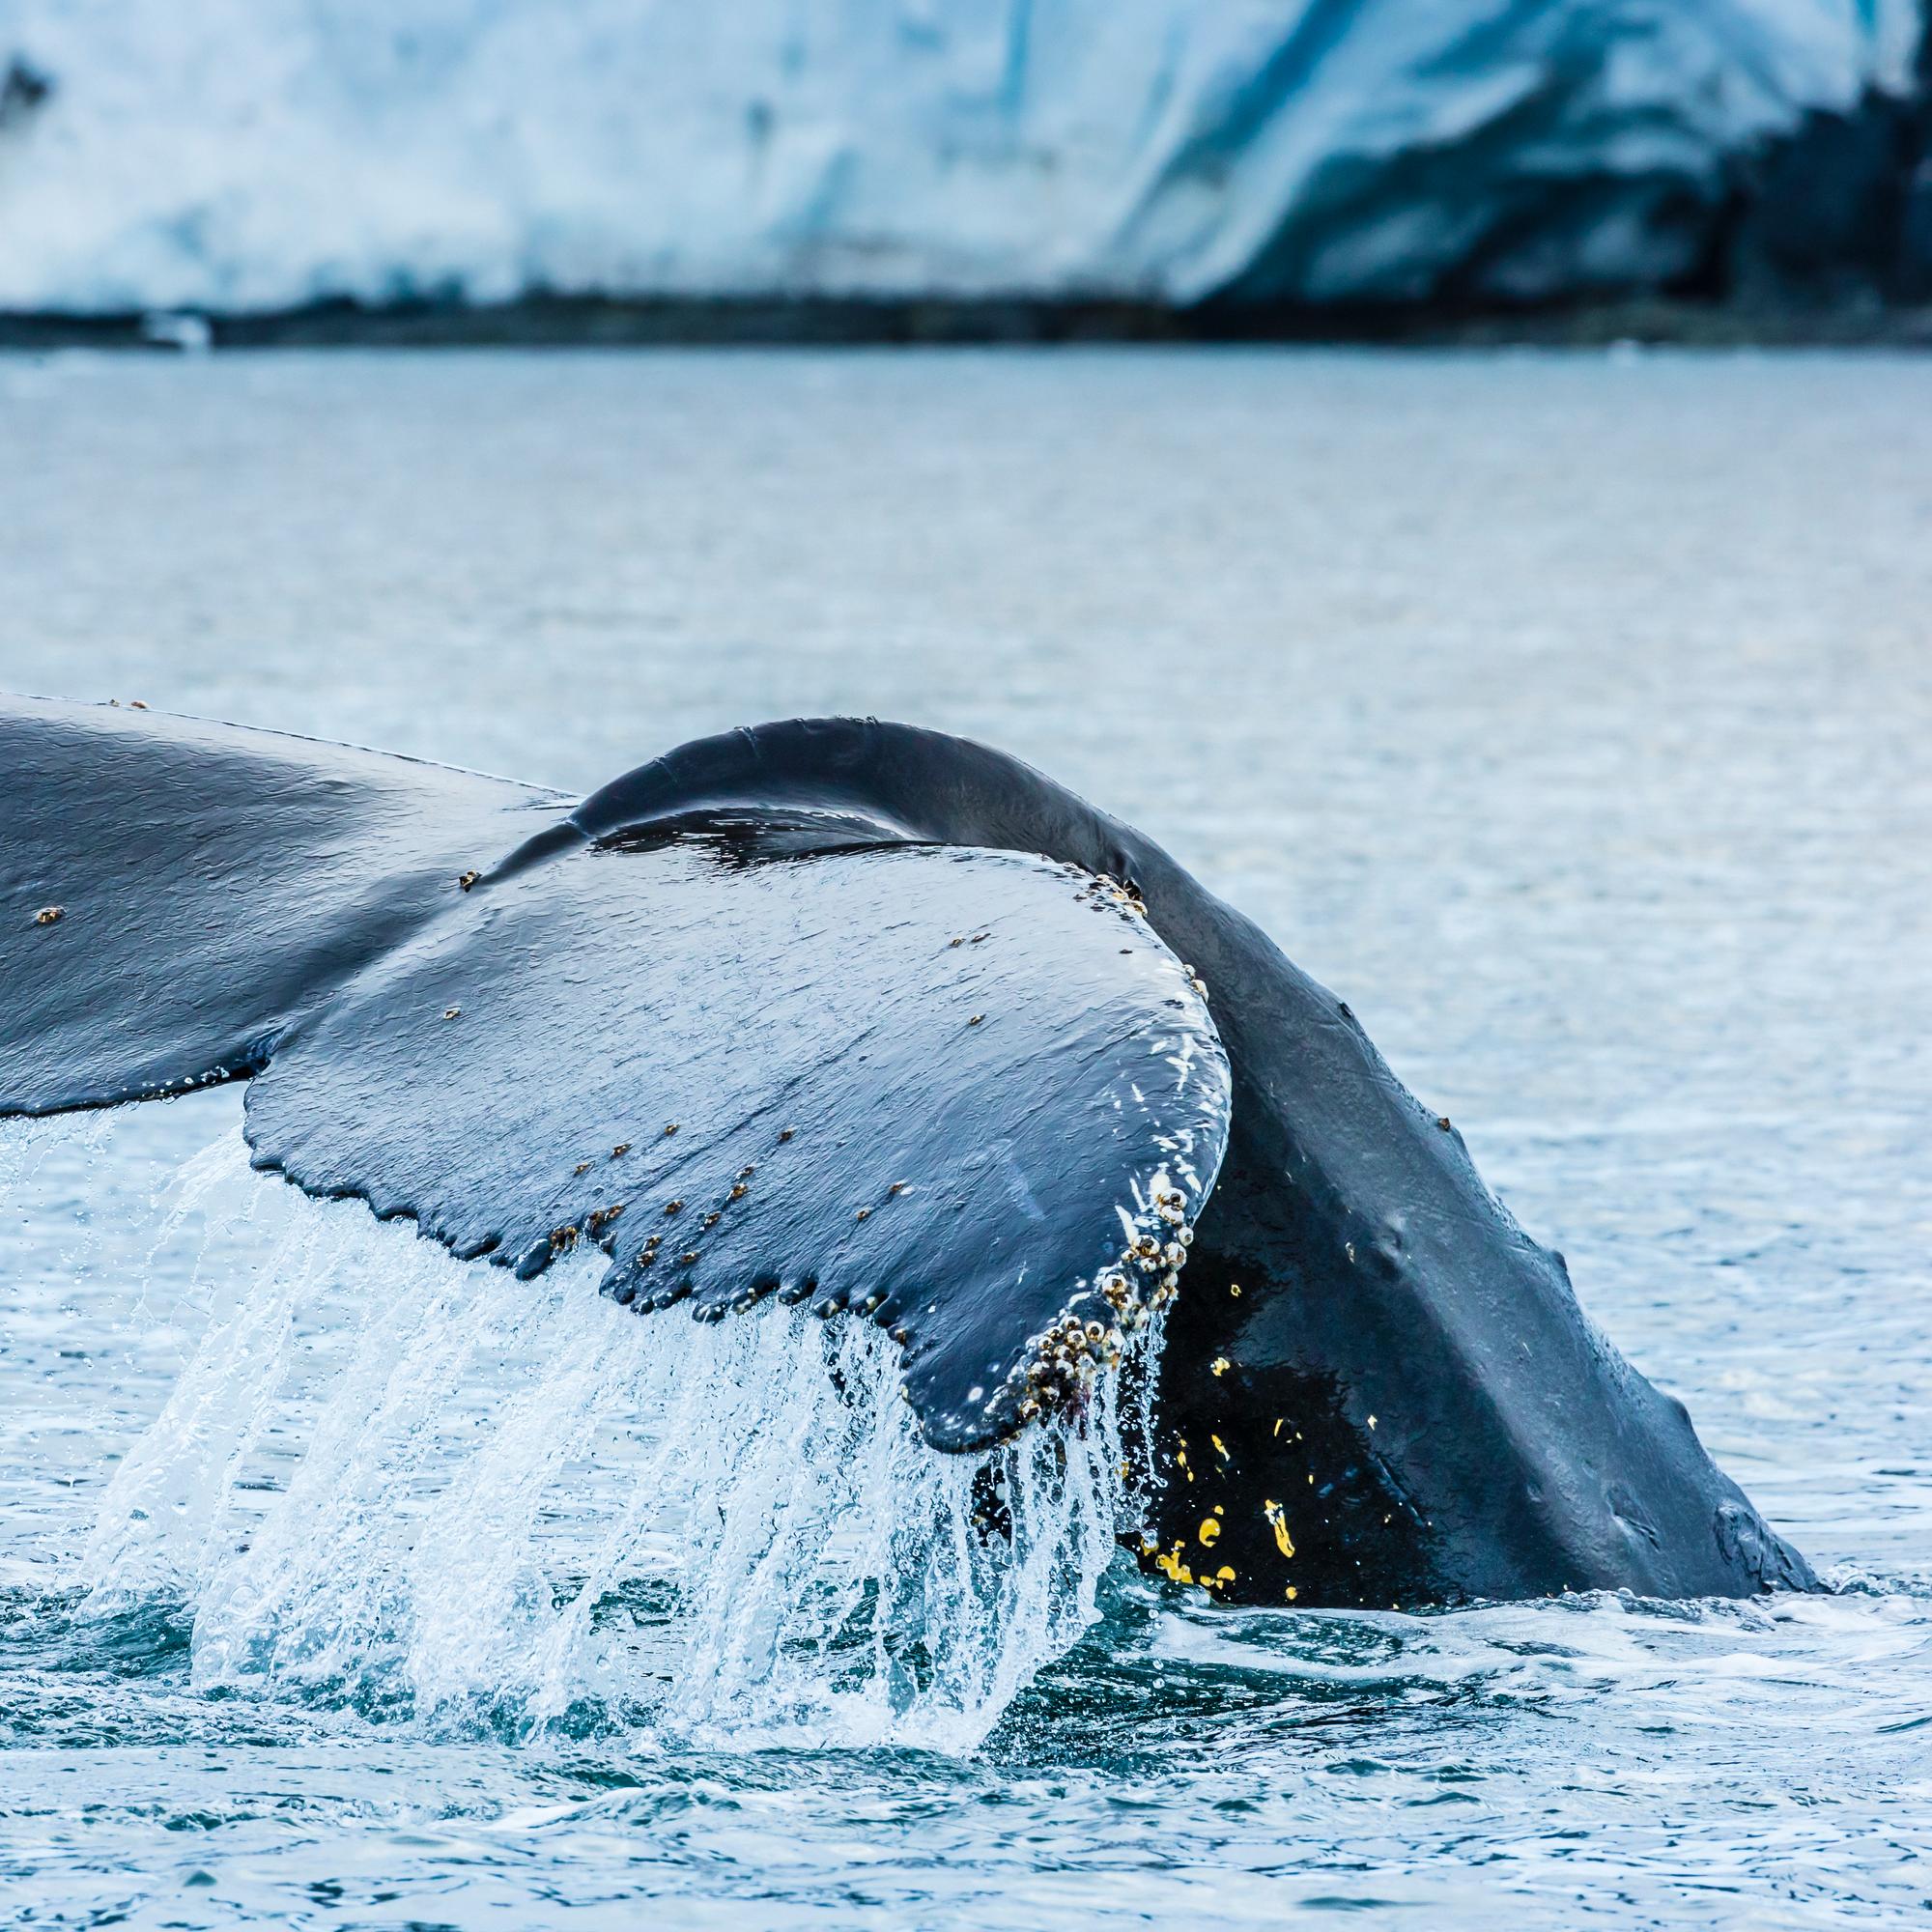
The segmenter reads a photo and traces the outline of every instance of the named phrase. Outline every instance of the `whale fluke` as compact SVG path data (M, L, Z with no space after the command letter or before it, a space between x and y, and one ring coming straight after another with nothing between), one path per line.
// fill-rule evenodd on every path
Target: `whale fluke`
M376 754L122 710L0 698L0 1114L103 1105L244 1076L253 1157L317 1195L355 1195L452 1248L530 1274L574 1249L604 1250L603 1291L629 1307L717 1316L771 1295L880 1321L903 1347L908 1397L935 1447L978 1450L1052 1409L1079 1411L1088 1383L1177 1292L1159 1364L1148 1566L1229 1602L1404 1606L1608 1587L1673 1598L1814 1585L1812 1573L1706 1455L1683 1407L1634 1371L1581 1310L1561 1259L1534 1243L1484 1185L1457 1132L1403 1088L1344 1004L1148 839L1009 756L944 734L867 720L792 720L684 745L582 800Z
M0 696L0 1112L37 1114L142 1098L258 1071L273 1039L344 981L449 905L461 871L564 813L568 803L541 790L387 755L112 706Z
M574 818L554 795L423 764L123 710L8 700L0 714L0 972L10 995L0 1034L0 1111L36 1112L115 1102L251 1075L244 1125L256 1160L320 1196L357 1196L452 1249L533 1273L577 1247L610 1254L603 1290L621 1303L717 1316L770 1294L871 1316L903 1343L907 1391L929 1440L945 1450L979 1448L1079 1393L1175 1277L1170 1236L1207 1199L1227 1139L1229 1070L1200 991L1120 887L1040 855L879 840L836 812Z

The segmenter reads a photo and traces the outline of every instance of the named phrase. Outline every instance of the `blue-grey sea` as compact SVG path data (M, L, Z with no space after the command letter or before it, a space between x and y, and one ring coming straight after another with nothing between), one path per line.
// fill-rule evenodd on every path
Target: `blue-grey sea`
M565 1273L526 1289L246 1171L232 1089L107 1117L0 1126L0 1922L10 1927L1259 1927L1335 1916L1378 1928L1932 1925L1932 361L1873 355L1134 352L298 355L0 357L0 686L274 725L586 790L693 734L792 713L872 712L991 739L1151 832L1350 1002L1401 1075L1461 1125L1483 1171L1638 1367L1685 1399L1715 1455L1833 1581L1831 1594L1735 1605L1593 1597L1418 1615L1225 1610L1133 1574L1066 1495L1047 1552L1078 1574L972 1597L900 1519L943 1522L958 1484L823 1392L827 1328L632 1321ZM908 1683L881 1634L881 1553L926 1576L925 1678ZM812 1627L793 1565L806 1548L868 1583ZM722 1448L702 1468L665 1459L668 1415L702 1417ZM891 1368L851 1344L852 1387Z

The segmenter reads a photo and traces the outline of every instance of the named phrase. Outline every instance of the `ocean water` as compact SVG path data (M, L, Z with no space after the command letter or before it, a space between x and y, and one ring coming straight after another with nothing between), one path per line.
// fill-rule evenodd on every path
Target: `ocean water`
M1021 1533L997 1560L966 1532L967 1476L907 1441L878 1337L766 1312L714 1328L621 1316L566 1270L526 1289L246 1171L233 1091L97 1118L0 1126L0 1922L10 1926L677 1927L1269 1925L1340 1912L1374 1926L1824 1926L1927 1922L1932 1867L1932 362L1878 357L1139 353L0 359L0 688L128 700L357 741L584 789L695 733L793 712L871 711L988 737L1149 829L1348 999L1410 1086L1460 1122L1483 1170L1638 1366L1686 1400L1715 1454L1834 1583L1831 1595L1742 1605L1596 1597L1423 1615L1220 1611L1111 1557L1118 1414L1066 1461L1020 1450L1005 1472Z

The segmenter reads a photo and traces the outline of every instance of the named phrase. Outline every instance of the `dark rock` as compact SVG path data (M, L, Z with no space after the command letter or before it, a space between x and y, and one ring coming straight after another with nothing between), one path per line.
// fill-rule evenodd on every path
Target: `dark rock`
M1932 302L1932 156L1921 158L1908 184L1900 214L1894 289L1901 299L1914 302Z
M1795 133L1757 158L1743 187L1741 205L1729 236L1725 280L1732 297L1751 304L1833 304L1879 300L1891 291L1904 188L1916 154L1914 104L1873 94L1852 115L1809 114Z

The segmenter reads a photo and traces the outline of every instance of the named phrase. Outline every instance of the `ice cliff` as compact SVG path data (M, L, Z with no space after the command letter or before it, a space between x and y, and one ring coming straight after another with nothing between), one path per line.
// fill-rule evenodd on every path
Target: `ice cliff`
M182 307L237 314L333 298L500 300L535 291L616 295L1107 298L1182 304L1216 296L1298 301L1539 298L1665 284L1696 269L1755 155L1811 121L1911 87L1920 0L10 0L0 11L0 310L82 313Z

